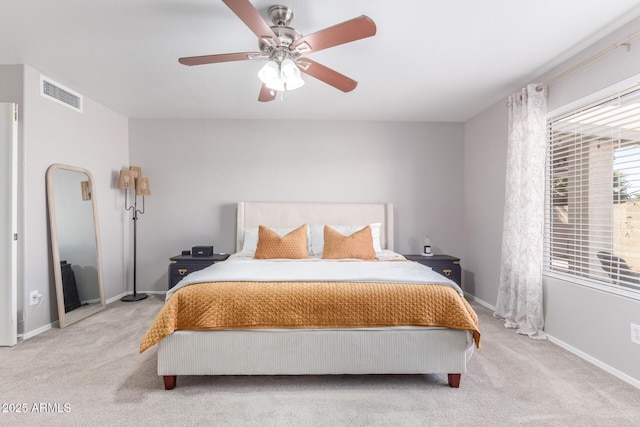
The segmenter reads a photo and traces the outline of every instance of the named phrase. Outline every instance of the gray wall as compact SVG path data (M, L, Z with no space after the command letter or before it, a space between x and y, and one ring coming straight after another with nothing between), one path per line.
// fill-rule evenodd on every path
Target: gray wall
M495 306L499 283L500 250L502 235L500 223L503 215L504 193L504 178L506 171L507 123L508 119L505 99L465 123L465 212L464 227L467 238L465 255L467 287L473 290L473 294L488 306ZM630 342L630 323L640 323L640 301L608 294L566 281L544 277L545 330L555 341L564 346L635 384L640 385L640 346ZM640 73L640 51L635 44L630 51L621 48L572 75L549 87L549 111L557 109ZM640 24L640 18L632 22L535 81L544 82L636 31Z
M395 245L398 252L411 253L419 252L425 234L430 234L435 251L461 256L464 248L463 217L463 124L435 123L280 121L184 120L133 120L129 123L132 164L139 165L151 181L153 195L146 199L146 212L138 222L138 289L144 291L166 291L168 258L196 245L212 244L217 252L235 252L235 204L240 201L390 202L395 204Z
M477 298L492 305L496 303L500 276L503 213L504 215L507 136L507 112L505 103L500 103L465 123L464 186L465 209L464 228L465 232L464 271L466 291Z
M126 118L84 97L84 110L82 114L44 98L39 94L40 72L27 65L12 66L0 66L0 101L17 102L20 108L19 127L19 230L20 238L18 248L18 332L28 337L50 327L57 319L57 311L47 221L45 178L47 168L53 163L61 163L84 167L92 173L96 182L95 194L98 201L100 233L104 236L102 246L105 292L107 299L125 293L125 269L126 257L122 254L126 247L124 242L128 240L128 224L122 212L118 192L111 190L114 186L114 172L128 163L128 123ZM30 307L28 301L29 292L39 290L43 295L42 303Z

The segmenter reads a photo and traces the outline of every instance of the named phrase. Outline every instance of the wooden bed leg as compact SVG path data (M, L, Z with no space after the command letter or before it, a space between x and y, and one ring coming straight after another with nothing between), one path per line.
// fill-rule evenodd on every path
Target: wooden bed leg
M450 387L455 388L459 388L459 386L461 378L461 374L450 374L452 373L448 374L448 383Z
M175 375L165 375L164 377L163 375L164 381L165 390L171 390L175 388L177 376Z

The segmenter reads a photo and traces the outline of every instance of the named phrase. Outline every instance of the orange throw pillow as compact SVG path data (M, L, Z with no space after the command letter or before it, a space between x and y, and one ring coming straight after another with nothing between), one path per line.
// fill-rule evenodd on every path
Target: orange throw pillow
M257 246L254 259L273 259L277 258L296 259L308 258L307 241L307 225L305 224L281 237L278 233L263 225L259 225Z
M350 259L373 260L377 260L376 254L373 245L373 240L370 225L354 233L349 236L345 236L329 226L325 225L324 230L324 246L322 259Z

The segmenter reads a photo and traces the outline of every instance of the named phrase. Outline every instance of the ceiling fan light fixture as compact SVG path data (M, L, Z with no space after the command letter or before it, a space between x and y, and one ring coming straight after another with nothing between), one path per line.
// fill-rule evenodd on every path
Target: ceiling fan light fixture
M259 70L258 75L259 79L266 85L269 87L270 83L280 80L280 69L276 61L270 60Z
M267 88L281 92L294 90L302 87L305 83L301 76L300 70L292 59L286 58L279 64L277 60L271 59L259 70L258 75L259 79L264 83Z
M264 84L270 89L281 92L286 90L284 82L278 78L277 78L272 81Z
M299 70L298 73L297 77L291 78L285 82L285 86L287 91L289 91L297 89L303 86L305 83L301 76L300 75Z
M289 83L289 82L300 78L300 71L294 62L289 58L285 58L282 62L280 66L280 76L281 80L285 83Z

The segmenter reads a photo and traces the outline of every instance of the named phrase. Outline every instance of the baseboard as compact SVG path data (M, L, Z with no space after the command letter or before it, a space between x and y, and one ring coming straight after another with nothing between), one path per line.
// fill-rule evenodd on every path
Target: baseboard
M613 375L631 385L639 389L640 389L640 380L634 378L624 373L570 345L552 336L547 333L547 337L550 342L591 363L597 367ZM479 304L492 311L495 311L495 307L488 303L470 294L465 294L466 298Z
M110 298L106 300L106 303L107 305L111 303L119 300L123 297L131 293L129 292L124 292L120 294Z
M468 299L477 303L492 311L495 311L495 306L492 305L478 298L473 295L466 293L465 292L465 297Z
M59 322L56 319L56 321L33 330L23 334L18 334L17 337L18 340L24 340L29 339L55 327L58 327ZM119 300L123 297L133 292L124 292L120 294L106 300L107 305L111 303ZM163 295L167 293L164 291L149 291L144 293Z
M53 328L54 327L58 327L58 321L55 321L51 323L23 334L18 334L18 339L20 339L25 340L33 337Z
M639 389L640 389L640 380L634 378L589 355L578 349L552 336L547 333L548 340L553 343L587 361L613 375L631 385Z

